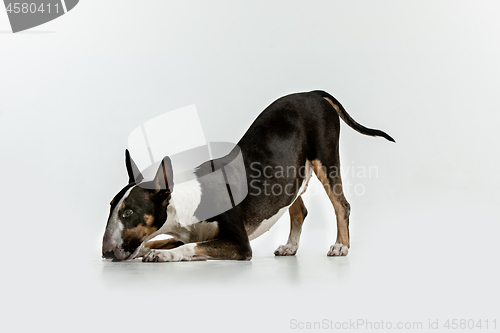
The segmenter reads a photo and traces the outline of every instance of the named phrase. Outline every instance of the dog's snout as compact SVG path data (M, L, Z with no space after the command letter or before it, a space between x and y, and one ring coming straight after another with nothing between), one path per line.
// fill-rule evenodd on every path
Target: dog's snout
M103 258L108 259L115 259L113 260L117 259L114 253L114 251L106 251L108 252L103 252Z

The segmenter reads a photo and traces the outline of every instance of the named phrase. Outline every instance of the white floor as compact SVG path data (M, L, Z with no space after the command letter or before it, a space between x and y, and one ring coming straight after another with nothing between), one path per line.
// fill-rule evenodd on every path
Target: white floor
M448 331L444 326L448 319L483 320L483 331L492 332L493 319L499 320L498 218L493 211L471 209L466 205L456 201L452 207L430 198L394 208L393 212L384 212L372 206L354 210L351 229L352 247L347 257L334 258L325 256L334 234L334 224L316 220L321 215L312 211L316 204L309 204L310 210L300 250L296 257L275 257L272 250L287 238L287 221L281 221L267 234L253 242L254 258L248 262L217 261L168 263L143 263L139 261L116 263L100 259L97 242L93 252L84 254L72 261L68 251L60 251L60 257L44 257L41 261L24 253L23 260L15 257L17 271L5 279L3 300L10 311L3 321L20 330L35 329L49 332L128 332L154 329L158 331L259 332L307 331L308 325L318 325L325 330L349 323L362 331L385 331L380 327L407 325L407 331L427 331L430 322L438 321L440 331ZM425 202L426 210L419 210L420 205ZM491 330L484 330L487 319Z

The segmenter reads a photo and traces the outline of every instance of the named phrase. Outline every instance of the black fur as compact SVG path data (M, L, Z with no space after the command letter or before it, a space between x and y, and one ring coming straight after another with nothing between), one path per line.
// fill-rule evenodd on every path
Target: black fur
M352 128L363 134L382 137L394 142L393 138L381 131L364 127L352 119L336 99L324 91L314 91L306 93L299 93L286 96L275 101L260 114L239 142L236 148L225 157L204 163L197 168L195 173L201 185L202 193L201 203L194 215L201 221L218 222L218 232L215 239L197 244L209 257L220 259L251 259L252 253L248 236L258 228L261 222L275 215L282 208L292 204L304 179L306 161L319 160L323 166L339 166L339 139L340 123L339 116ZM168 204L170 192L174 191L170 161L167 157L160 167L153 183L142 183L131 191L131 195L125 200L126 206L136 210L141 214L155 214L154 228L159 229L166 219L165 209ZM220 191L220 186L214 186L215 179L210 177L202 177L229 165L241 151L245 168L239 169L235 166L223 175L233 196L240 192L242 182L248 184L248 195L232 209L233 198L228 202L226 191ZM126 162L130 183L116 195L111 206L111 212L129 188L141 181L142 176L126 151ZM137 239L124 246L129 253L141 243ZM140 225L141 221L123 222L126 228L130 229ZM282 190L280 194L273 193L273 186ZM332 185L337 180L328 173ZM325 98L331 100L337 107L332 106ZM214 212L225 212L214 216ZM279 169L284 171L278 174Z
M335 98L323 91L315 91L307 93L298 93L283 97L274 102L261 113L238 143L238 147L226 157L213 161L214 165L227 165L241 149L246 170L239 170L239 175L245 172L249 186L249 194L239 205L219 215L210 218L206 221L217 221L219 228L218 239L239 244L240 259L246 259L252 255L248 235L257 229L262 221L274 216L281 208L292 204L304 178L303 172L306 161L320 160L326 166L338 165L338 143L340 127L339 115L329 102L324 97L330 98L341 110L341 117L357 131L367 135L382 136L390 141L395 141L384 132L367 128L354 121ZM217 207L223 201L221 197L225 193L211 193L212 184L204 182L200 177L202 188L202 205ZM266 166L268 170L293 169L297 171L295 175L284 173L283 177L266 178L264 174ZM290 193L282 193L282 195L265 195L265 182L273 185L278 184L276 188L291 188ZM197 174L206 174L211 164L207 162L199 167Z

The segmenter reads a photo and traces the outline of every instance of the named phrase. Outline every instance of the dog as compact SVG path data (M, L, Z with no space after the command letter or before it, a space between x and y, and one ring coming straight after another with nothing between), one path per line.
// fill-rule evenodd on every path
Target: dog
M259 115L239 142L234 150L224 157L205 162L195 169L193 181L177 184L173 173L170 158L164 157L153 180L146 182L126 149L125 158L129 182L112 200L102 247L103 258L121 261L142 257L145 262L165 262L215 259L228 260L249 260L253 257L250 241L266 232L288 209L290 217L290 233L287 243L278 247L274 254L278 256L294 256L298 249L302 226L307 215L307 210L301 197L313 173L317 176L324 188L334 208L337 224L336 243L327 251L327 256L346 256L350 247L349 222L350 206L343 193L340 171L339 148L340 118L353 129L365 135L382 137L392 142L396 141L383 131L366 128L355 121L334 97L323 91L312 91L284 96L271 104ZM205 219L198 216L200 206L218 206L218 196L200 176L213 170L214 165L227 163L241 152L245 168L238 173L247 177L244 181L249 190L245 198L232 208L214 216ZM159 234L165 234L173 237L164 240L150 241ZM287 172L292 169L299 172Z

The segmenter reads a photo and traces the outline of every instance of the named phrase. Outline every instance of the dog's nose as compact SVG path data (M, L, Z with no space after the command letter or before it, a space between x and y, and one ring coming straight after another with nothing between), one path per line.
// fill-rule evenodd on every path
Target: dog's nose
M106 259L115 259L113 260L117 259L114 253L114 251L106 251L108 252L103 252L103 253L102 257Z

